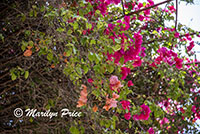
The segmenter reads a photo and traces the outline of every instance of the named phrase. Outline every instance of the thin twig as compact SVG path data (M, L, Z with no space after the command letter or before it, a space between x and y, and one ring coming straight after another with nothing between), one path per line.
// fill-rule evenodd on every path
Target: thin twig
M124 7L123 0L121 0L122 7L123 11L123 15L125 16L125 11Z
M147 42L143 42L143 44L150 44L156 41L160 41L167 40L170 38L168 37L166 38L160 38L151 40ZM200 33L200 32L194 32L189 34L190 36L195 35L198 33ZM181 35L178 37L181 38L187 35L185 34Z
M196 65L200 65L200 62L195 62L191 63L186 63L183 65L190 65L195 64Z
M176 0L176 14L175 27L176 32L177 31L177 27L178 15L178 0Z
M162 2L161 2L157 4L144 8L141 9L133 12L131 12L127 14L126 13L126 16L130 16L134 14L137 14L143 11L153 8L166 3L174 0L167 0ZM123 15L114 20L110 20L110 22L112 22L120 19L124 17L125 15Z
M13 9L19 13L21 14L25 14L24 13L17 9L13 7L12 7L5 3L1 3L1 4L6 6L11 9Z

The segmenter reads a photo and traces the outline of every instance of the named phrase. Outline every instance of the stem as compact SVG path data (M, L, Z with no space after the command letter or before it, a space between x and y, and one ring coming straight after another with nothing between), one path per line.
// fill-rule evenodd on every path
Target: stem
M121 0L122 7L123 11L123 15L125 16L125 11L124 7L123 0Z
M131 12L127 14L126 13L126 16L130 16L134 14L137 14L143 11L153 8L166 3L174 0L167 0L162 2L161 2L157 4L144 8L133 12ZM123 15L114 20L110 20L110 22L112 22L120 19L124 17L125 15Z
M156 41L160 41L167 40L170 38L168 37L166 38L160 38L151 40L147 42L143 42L143 44L150 44ZM198 33L200 33L200 31L198 32L194 32L189 34L190 36L195 35ZM179 38L181 38L185 36L187 34L182 34L184 35L180 35Z
M177 31L177 27L178 15L178 0L176 0L176 15L175 28L176 32Z

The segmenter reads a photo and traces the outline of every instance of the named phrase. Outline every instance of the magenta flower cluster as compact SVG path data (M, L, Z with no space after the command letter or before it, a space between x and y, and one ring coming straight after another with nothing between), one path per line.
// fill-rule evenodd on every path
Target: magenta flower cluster
M165 47L161 47L161 48L157 50L159 51L157 51L159 55L155 60L155 64L161 64L162 61L169 64L171 66L175 64L178 69L181 69L182 67L182 65L183 59L178 58L177 54L171 50L169 50Z
M150 116L151 111L149 107L146 105L144 104L139 107L141 107L141 111L140 114L134 115L133 114L133 119L136 120L148 120L148 119ZM122 105L122 107L125 111L127 108L128 112L129 113L125 113L124 116L125 119L128 120L131 118L130 108L131 106L130 107L130 102L125 100L124 100L120 102Z
M134 114L133 119L138 120L148 120L148 119L150 116L151 111L149 107L146 105L144 104L139 107L143 108L141 109L141 113L139 115L135 115Z

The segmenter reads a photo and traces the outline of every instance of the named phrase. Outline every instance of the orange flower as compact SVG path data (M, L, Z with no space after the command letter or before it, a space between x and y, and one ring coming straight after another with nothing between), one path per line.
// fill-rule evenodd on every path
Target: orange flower
M121 82L119 81L117 76L111 76L110 81L110 86L111 90L116 90L120 88L121 86L122 88Z
M61 61L63 57L61 54L60 57Z
M97 112L98 108L96 105L92 108L94 112Z
M115 93L113 93L112 96L114 99L118 99L119 97L119 95Z
M105 109L107 112L110 108L110 106L109 105L106 105L102 108Z
M107 112L110 108L114 107L117 107L117 102L119 102L114 99L113 98L109 99L106 103L106 105L102 108L105 109Z
M68 54L65 52L64 51L63 56L66 56Z
M67 6L65 2L62 2L61 6L62 4L62 7L66 7Z
M77 103L78 103L77 106L78 107L80 107L86 105L87 101L87 87L84 85L82 85L83 90L82 91L81 90L80 97Z
M28 48L29 50L33 47L31 46L27 46L27 50Z
M121 87L122 87L121 82L119 81L117 81L115 85L112 86L113 89L116 90Z
M34 44L36 51L39 51L40 47L38 47L38 45L36 43Z
M55 68L55 65L53 64L52 63L51 68Z
M26 56L27 57L32 55L32 51L29 49L24 52L24 56Z
M68 58L64 59L64 62L67 63L67 59Z
M36 48L35 46L37 52L38 50L39 52L40 48L36 46Z
M106 101L106 105L102 108L105 109L107 112L110 108L114 107L117 107L117 102L119 102L114 99L120 98L118 97L120 96L115 93L112 94L113 98L109 99L107 94Z

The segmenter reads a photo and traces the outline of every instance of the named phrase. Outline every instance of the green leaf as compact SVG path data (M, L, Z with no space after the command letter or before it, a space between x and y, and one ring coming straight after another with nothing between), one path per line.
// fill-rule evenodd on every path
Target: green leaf
M48 102L50 106L54 106L54 101L51 99L49 99Z
M96 10L95 13L96 14L101 14L100 10Z
M75 47L73 47L73 52L75 55L77 51Z
M75 46L71 43L67 43L69 44L66 44L66 46L70 46L73 47Z
M4 38L3 34L0 34L0 38L4 43Z
M49 104L45 107L48 111L50 108L51 108Z
M67 14L67 10L64 10L62 7L61 9L61 14L59 15L63 16Z
M93 90L92 93L94 95L97 97L101 96L99 95L101 94L99 89L95 89L97 90Z
M67 32L68 35L71 35L72 31L70 28Z
M34 45L33 41L29 41L28 44L33 47L33 43Z
M129 128L133 127L132 126L132 122L130 120L129 122Z
M85 130L85 129L82 125L81 127L81 134L84 134Z
M116 51L117 51L121 49L121 46L119 45L117 45L112 48Z
M48 53L47 58L50 62L53 58L53 53L49 52L51 53Z
M32 9L29 13L29 16L32 17L34 13L34 11Z
M75 127L73 125L70 129L70 132L73 134L79 134L79 130Z
M88 58L91 62L95 60L95 55L91 52L89 52L88 57Z
M21 47L22 51L25 51L26 47L27 46L23 45Z
M93 67L95 72L98 72L99 73L101 68L100 67L99 63L98 65L96 65Z
M96 41L95 40L91 40L90 42L91 46L92 44L96 44Z
M40 49L39 53L38 54L39 56L44 55L48 54L47 53L45 49Z
M32 123L33 121L33 117L30 117L29 121Z
M76 70L80 76L82 73L82 72L81 68L77 66L76 69Z
M24 51L28 45L28 43L23 41L22 42L22 46L21 47L22 51Z
M29 75L29 71L25 71L25 76L24 74L25 79L27 79Z
M117 116L114 115L112 118L112 120L116 121L119 120Z
M73 25L73 29L75 30L78 29L79 26L77 22L76 21Z
M25 30L25 36L29 36L31 33L31 31L29 30Z
M35 9L34 12L34 17L37 17L37 13Z
M16 80L17 76L13 73L11 75L11 79L14 80Z
M32 5L32 8L35 9L38 7L36 5Z
M22 15L22 18L21 19L23 23L26 19L26 17L23 13Z
M115 37L114 41L115 39L115 42L120 44L121 43L121 39L116 39Z
M104 126L105 123L104 120L100 120L100 126Z
M111 65L107 65L107 69L109 73L112 73L114 71L114 67Z
M68 48L70 49L65 49L66 55L68 58L70 56L72 52L72 48Z
M157 34L159 33L155 30L151 33L153 34Z
M86 29L91 29L92 27L93 26L89 23L86 23Z
M65 30L66 29L60 27L55 30L59 32L64 32Z
M125 58L121 57L119 62L123 65L124 63L124 59Z
M95 52L95 56L94 54L96 63L97 65L101 60L100 56L96 53Z
M93 28L92 27L92 24L89 24L89 29Z
M116 122L118 119L118 117L117 116L113 116L112 119L112 125L114 130L116 127Z
M82 16L84 16L84 12L81 8L79 11L79 15Z
M111 124L110 120L106 120L105 127L108 128L112 125Z
M87 73L89 69L88 68L85 64L83 67L84 73L85 75Z
M97 26L97 30L98 30L104 26L104 23L102 22L98 22Z
M44 12L45 10L45 6L42 6L40 9L41 12Z
M81 40L81 44L85 45L87 42L87 38L86 37L82 37Z
M24 69L23 71L22 69L20 74L23 75L25 73Z

